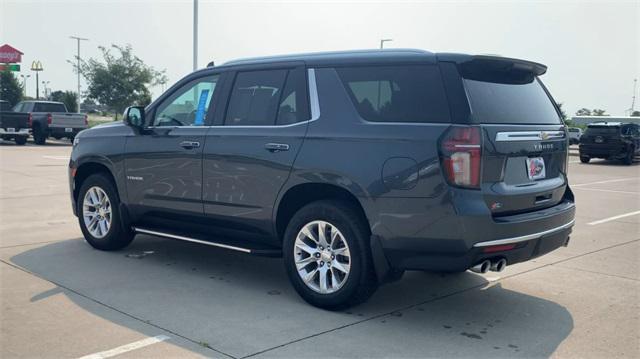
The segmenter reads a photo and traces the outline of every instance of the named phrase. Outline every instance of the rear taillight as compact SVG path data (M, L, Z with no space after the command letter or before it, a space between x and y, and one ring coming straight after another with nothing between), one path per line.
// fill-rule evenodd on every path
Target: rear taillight
M32 114L30 113L28 113L28 119L27 124L28 122L28 127L31 128L32 126Z
M84 116L84 124L87 125L88 125L88 117L86 113Z
M52 123L52 116L49 112L49 114L47 114L47 121L48 125L51 125Z
M476 126L454 126L449 128L440 140L440 150L443 169L448 182L452 185L460 187L477 189L480 187L481 167L481 135L480 128Z

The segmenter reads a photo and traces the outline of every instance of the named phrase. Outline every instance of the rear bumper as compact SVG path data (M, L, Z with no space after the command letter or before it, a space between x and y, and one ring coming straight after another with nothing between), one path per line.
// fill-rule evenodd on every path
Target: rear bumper
M604 145L597 146L595 145L587 145L581 144L579 147L580 156L585 156L597 158L607 158L624 157L626 154L628 149L626 144Z
M49 126L48 129L48 133L50 136L65 137L70 137L75 136L81 131L85 129L86 128L81 128L69 127L70 131L71 132L68 132L66 127L55 127Z
M444 232L442 228L427 228L421 237L410 235L377 238L390 267L399 269L450 272L458 272L466 270L484 260L505 258L509 265L525 261L543 255L568 244L570 234L574 225L575 207L573 200L567 199L555 206L527 213L494 218L489 214L473 216L469 214L459 213L453 216L457 219L457 226L453 225L456 221L448 221L449 232ZM505 248L495 247L509 245Z
M28 128L24 128L16 129L13 131L8 131L8 130L4 128L0 128L0 135L3 136L29 136L30 134L30 129Z

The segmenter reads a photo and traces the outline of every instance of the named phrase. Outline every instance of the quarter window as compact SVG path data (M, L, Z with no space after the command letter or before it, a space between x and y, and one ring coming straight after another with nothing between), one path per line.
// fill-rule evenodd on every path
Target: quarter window
M363 119L374 122L450 122L449 110L439 70L436 66L414 65L412 66L376 66L336 68L338 73L358 112Z
M159 127L166 126L201 126L207 123L207 115L219 77L219 75L215 75L197 79L191 82L186 85L160 104L157 111L154 119L153 126Z

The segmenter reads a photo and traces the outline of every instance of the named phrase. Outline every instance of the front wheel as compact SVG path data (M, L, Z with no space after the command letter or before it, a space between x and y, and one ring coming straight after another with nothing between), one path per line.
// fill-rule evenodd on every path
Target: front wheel
M588 163L590 162L590 158L589 156L585 156L581 155L580 157L580 161L583 163Z
M284 262L289 277L298 294L308 303L321 308L335 310L344 308L364 302L375 292L378 284L373 267L369 243L369 234L366 220L348 203L337 201L318 201L305 206L296 213L289 223L285 234L283 246Z
M625 157L623 160L623 163L627 165L629 165L633 164L634 159L635 155L635 150L634 148L630 148Z
M25 145L27 141L27 136L18 136L14 138L15 143L18 145Z
M108 177L102 174L95 174L90 176L83 182L79 192L77 203L77 212L80 226L83 234L86 240L92 247L102 250L117 250L125 247L134 239L134 234L132 230L123 226L119 206L120 202L114 185Z
M47 135L44 130L40 129L40 127L37 127L33 129L33 134L34 142L38 145L43 145L46 143Z

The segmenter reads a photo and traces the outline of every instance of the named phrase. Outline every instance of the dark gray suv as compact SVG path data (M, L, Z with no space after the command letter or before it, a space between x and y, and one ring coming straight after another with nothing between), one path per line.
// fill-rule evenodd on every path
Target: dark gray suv
M330 309L342 308L365 301L381 283L398 279L405 270L460 272L470 269L482 273L534 258L567 244L574 221L574 197L567 182L567 134L551 96L538 77L547 70L539 63L501 57L430 53L416 50L384 50L308 54L240 60L194 72L175 84L148 107L128 107L124 122L98 126L80 133L75 139L69 169L73 209L88 244L105 251L127 247L137 232L259 255L283 256L288 275L297 292L312 305Z

